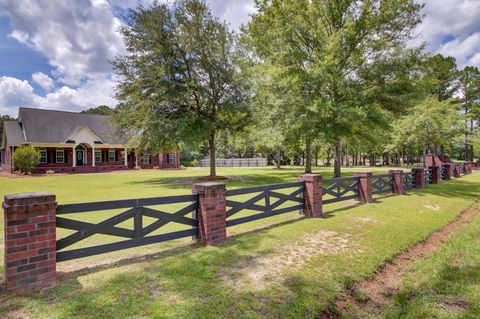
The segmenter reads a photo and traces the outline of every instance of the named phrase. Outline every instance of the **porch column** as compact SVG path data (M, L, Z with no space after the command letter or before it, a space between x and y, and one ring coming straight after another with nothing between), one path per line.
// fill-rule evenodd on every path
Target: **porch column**
M76 167L76 149L77 145L74 145L72 152L72 166L75 167Z
M124 148L124 162L126 167L128 167L128 157L127 148Z
M96 147L92 146L92 166L95 167L95 148ZM88 151L87 149L87 153L88 155Z

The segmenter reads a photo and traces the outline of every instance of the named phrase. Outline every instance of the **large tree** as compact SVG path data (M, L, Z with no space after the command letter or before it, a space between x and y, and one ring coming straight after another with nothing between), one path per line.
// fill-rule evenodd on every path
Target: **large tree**
M474 154L473 153L474 149L472 144L471 137L474 133L476 123L480 118L480 72L477 67L468 66L459 72L458 81L461 97L460 96L461 110L464 115L465 128L464 131L464 140L465 148L464 152L465 156L465 160L473 161Z
M261 59L281 68L283 72L279 76L297 96L295 102L289 106L295 114L295 122L290 126L302 132L306 143L307 161L311 160L309 144L320 131L335 147L335 176L340 176L340 164L341 138L353 135L359 125L366 127L382 120L384 107L393 107L375 99L379 91L384 92L396 79L396 68L387 65L396 66L398 61L405 57L406 43L411 39L413 30L421 20L420 10L422 6L411 0L375 0L365 1L343 0L256 0L257 10L247 28L248 34L254 44L255 52ZM379 63L383 68L376 68Z
M151 6L138 8L130 12L127 19L128 25L121 30L124 38L128 54L115 60L114 65L121 79L118 85L117 97L121 103L117 120L118 124L139 147L158 149L166 146L173 147L179 143L192 144L208 141L210 154L210 176L216 176L215 161L215 138L220 132L233 131L243 128L250 112L244 100L244 93L235 51L235 37L226 24L221 22L212 15L211 11L203 0L179 0L172 3L162 4L156 2Z

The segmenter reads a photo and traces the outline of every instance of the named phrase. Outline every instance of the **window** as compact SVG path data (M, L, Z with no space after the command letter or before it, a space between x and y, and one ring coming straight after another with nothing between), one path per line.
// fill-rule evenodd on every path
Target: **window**
M39 159L39 163L45 164L46 162L47 164L47 150L45 148L41 148L40 150L39 148L39 155L40 155Z
M64 150L61 148L60 148L56 150L56 163L64 163L65 161L64 154Z
M108 161L111 162L115 162L116 160L116 151L114 150L109 150L108 153Z
M97 150L96 148L95 153L95 162L98 163L98 162L102 162L102 154L101 150Z
M150 164L150 155L148 154L143 154L142 157L142 163L146 165Z
M168 164L172 164L175 163L175 159L174 154L169 153L168 155L167 153L167 162Z

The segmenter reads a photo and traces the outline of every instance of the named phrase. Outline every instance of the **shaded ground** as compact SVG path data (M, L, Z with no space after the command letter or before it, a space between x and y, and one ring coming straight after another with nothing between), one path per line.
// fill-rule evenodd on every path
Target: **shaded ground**
M354 284L352 288L345 293L339 296L335 302L338 313L323 313L320 318L340 318L347 316L350 318L363 318L381 315L392 303L395 293L399 292L402 287L404 273L409 271L412 264L419 259L423 258L427 258L453 236L456 230L470 223L474 217L479 215L479 206L477 205L462 212L457 218L441 229L430 235L426 241L417 244L397 256L383 266L375 275L372 279L362 282ZM442 306L447 310L451 311L455 308L464 306L466 305L453 302L448 302ZM437 204L433 209L438 210L441 208ZM425 205L427 208L432 209L430 205Z

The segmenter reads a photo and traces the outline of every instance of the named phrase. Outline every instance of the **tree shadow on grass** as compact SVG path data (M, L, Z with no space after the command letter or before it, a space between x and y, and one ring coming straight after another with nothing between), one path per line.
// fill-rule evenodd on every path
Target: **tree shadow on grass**
M441 182L440 184L429 184L424 188L420 190L415 191L415 194L419 196L433 195L451 198L451 197L477 199L480 195L480 183L472 181L459 179L455 179L453 180Z
M469 304L465 297L470 290L480 284L480 266L458 266L446 264L438 271L434 277L429 277L427 281L423 281L420 285L413 288L403 290L394 296L395 302L387 312L392 317L408 317L415 316L419 309L427 306L423 303L435 303L438 309L443 311L448 315L454 315L464 318L477 318L480 314L480 306L476 304Z

